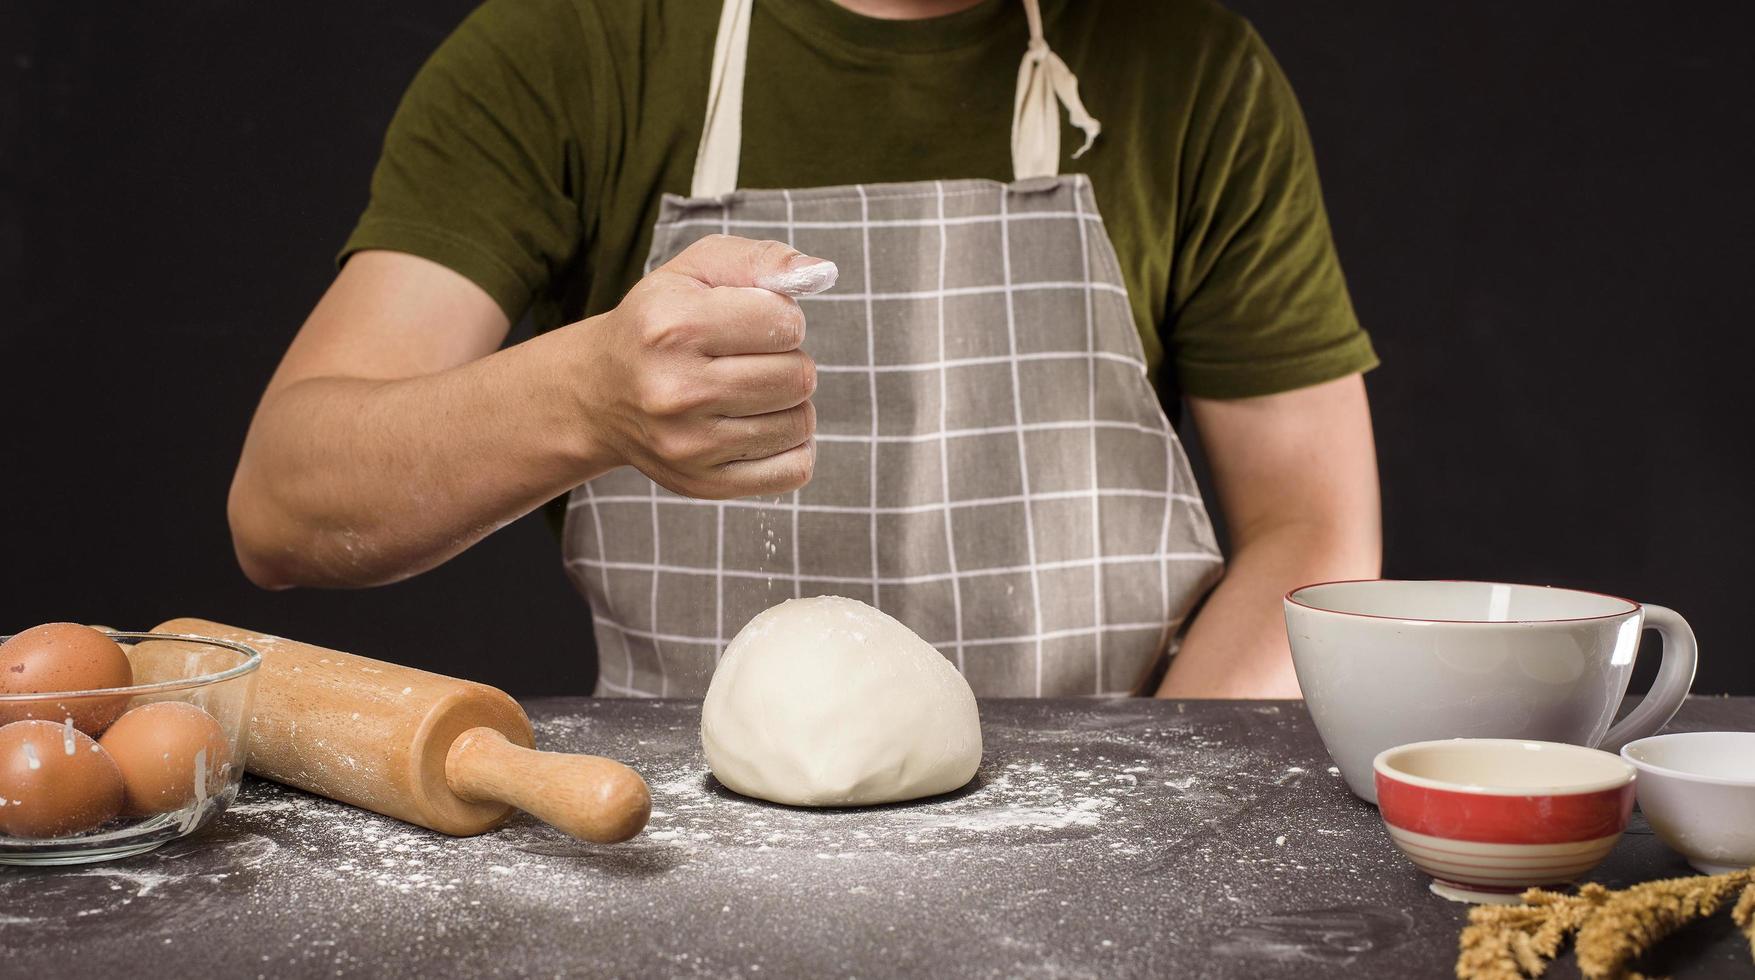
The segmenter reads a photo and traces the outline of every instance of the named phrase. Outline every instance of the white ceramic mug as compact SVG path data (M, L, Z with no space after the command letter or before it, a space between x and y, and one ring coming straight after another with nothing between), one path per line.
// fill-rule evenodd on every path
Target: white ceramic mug
M1616 751L1627 742L1653 734L1676 714L1689 691L1697 661L1697 644L1687 621L1670 609L1591 592L1548 587L1477 582L1370 580L1310 585L1286 594L1284 607L1296 674L1320 736L1354 794L1376 803L1372 759L1381 751L1405 743L1456 737L1511 738L1564 742ZM1620 723L1610 726L1626 690L1644 628L1656 629L1664 639L1662 664L1650 692Z

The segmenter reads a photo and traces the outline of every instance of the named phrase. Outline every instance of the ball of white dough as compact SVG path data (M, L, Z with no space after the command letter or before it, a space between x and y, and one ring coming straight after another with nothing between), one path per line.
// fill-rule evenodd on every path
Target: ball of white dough
M788 600L755 616L729 644L708 687L702 715L702 740L709 765L720 782L737 793L785 804L809 806L843 806L887 803L943 793L963 786L974 776L981 759L981 738L975 698L967 681L946 658L899 621L860 601L834 596Z

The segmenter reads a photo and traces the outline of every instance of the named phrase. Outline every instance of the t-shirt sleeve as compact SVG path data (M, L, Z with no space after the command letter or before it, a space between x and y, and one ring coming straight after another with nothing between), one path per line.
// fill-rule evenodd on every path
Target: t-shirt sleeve
M561 103L562 96L578 97L583 81L569 65L568 47L577 56L578 19L556 2L492 0L472 13L426 62L407 90L389 128L372 178L370 203L338 256L338 266L361 249L386 249L418 255L451 268L482 287L514 321L556 280L579 249L578 148Z
M1259 36L1250 29L1237 57L1214 89L1223 93L1183 166L1190 185L1173 262L1167 345L1182 392L1202 398L1239 398L1294 390L1369 369L1378 363L1370 340L1356 318L1332 239L1308 132L1289 84Z

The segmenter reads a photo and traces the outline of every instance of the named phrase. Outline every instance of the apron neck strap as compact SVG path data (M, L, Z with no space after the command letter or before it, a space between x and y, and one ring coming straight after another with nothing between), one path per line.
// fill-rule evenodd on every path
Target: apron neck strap
M1060 151L1059 105L1065 105L1070 121L1085 133L1085 142L1073 155L1075 159L1089 149L1101 128L1080 101L1076 76L1049 47L1043 34L1040 0L1023 0L1031 37L1019 69L1012 129L1012 155L1014 179L1058 175ZM741 148L741 121L752 0L723 0L708 88L708 99L690 192L692 197L718 197L736 189Z
M1100 132L1100 123L1088 113L1079 97L1077 78L1062 59L1052 51L1044 38L1039 0L1023 0L1029 28L1029 43L1020 67L1015 97L1012 131L1012 155L1015 180L1058 175L1061 130L1058 103L1065 106L1071 123L1085 133L1084 144L1072 155L1076 159L1088 150Z
M709 82L707 107L691 187L691 198L718 197L736 189L741 148L741 120L750 16L753 0L724 0L716 40Z

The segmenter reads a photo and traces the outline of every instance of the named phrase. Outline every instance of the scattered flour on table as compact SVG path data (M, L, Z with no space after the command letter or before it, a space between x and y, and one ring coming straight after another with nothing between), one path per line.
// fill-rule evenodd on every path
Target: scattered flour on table
M710 780L692 723L612 733L586 714L538 719L537 744L546 749L602 752L635 764L652 788L653 810L648 830L628 844L601 846L576 841L525 816L478 838L456 839L254 779L238 802L204 835L127 862L61 871L60 887L90 890L93 917L127 906L135 929L162 928L168 940L200 928L245 929L315 902L337 921L377 936L378 954L424 959L439 950L463 964L508 920L590 924L614 910L634 909L654 921L681 921L706 907L744 908L774 902L851 914L906 914L947 921L969 916L1040 915L1044 906L1075 916L1072 901L1098 887L1173 896L1185 910L1166 918L1148 897L1121 904L1115 916L1145 916L1166 943L1192 935L1203 915L1229 915L1247 883L1292 889L1307 872L1369 881L1383 866L1327 844L1334 829L1311 823L1296 804L1305 780L1339 781L1309 760L1272 759L1233 733L1190 724L1078 726L1078 715L1068 712L1067 726L989 731L987 755L975 782L957 792L925 801L859 809L801 809L738 798ZM293 948L264 949L277 964L303 959L348 973L334 935L296 935ZM25 883L0 876L0 942L19 918L31 921ZM515 972L557 972L533 946ZM987 889L989 908L968 908L971 888ZM787 919L767 926L781 935L797 927ZM160 910L141 921L143 905Z

